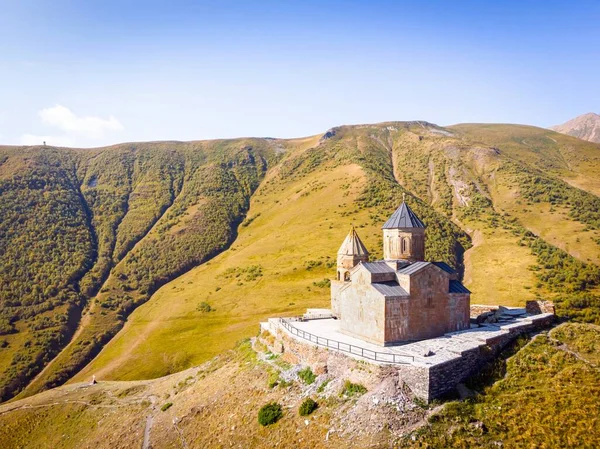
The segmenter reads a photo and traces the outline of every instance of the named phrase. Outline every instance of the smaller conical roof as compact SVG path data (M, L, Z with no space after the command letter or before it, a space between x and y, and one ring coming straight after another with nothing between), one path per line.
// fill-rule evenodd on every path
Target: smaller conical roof
M403 201L399 207L386 222L383 226L383 229L417 228L424 228L426 227L423 222L419 219L406 203Z
M368 256L369 253L365 246L362 242L355 230L353 226L352 228L342 244L338 251L338 255Z

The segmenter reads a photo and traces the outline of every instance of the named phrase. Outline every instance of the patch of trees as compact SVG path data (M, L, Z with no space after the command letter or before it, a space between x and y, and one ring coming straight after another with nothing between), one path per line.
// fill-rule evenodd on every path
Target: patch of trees
M236 236L238 226L243 220L248 209L251 195L258 186L266 170L271 148L262 141L249 141L257 145L246 144L242 141L217 141L192 145L182 144L183 171L181 186L176 181L172 185L174 198L170 206L158 220L150 232L144 229L144 235L111 271L111 275L96 298L99 307L91 318L91 324L79 334L78 340L65 351L54 363L53 372L40 381L39 389L55 386L67 380L96 355L104 344L121 329L128 315L138 306L146 301L156 290L169 281L226 249ZM254 280L262 275L262 267L253 265L243 273L244 279ZM98 183L96 188L100 187L103 181L102 175L97 175ZM132 195L129 195L129 209L132 205ZM117 237L121 228L120 224L116 229ZM132 180L142 179L133 175ZM127 213L120 223L127 220Z
M71 151L47 149L43 152L31 150L7 154L17 167L12 175L0 179L0 334L10 334L19 331L28 333L24 346L10 343L10 351L2 356L12 358L9 368L0 375L0 401L7 399L24 386L60 348L70 334L66 321L59 318L67 310L66 315L76 312L85 300L78 289L78 281L93 264L95 257L93 239L87 224L86 212L78 191L75 156Z
M224 272L217 276L217 278L231 279L235 279L244 280L248 282L253 281L263 276L263 269L261 265L253 265L246 267L233 267L226 270Z
M48 375L44 387L61 384L93 356L119 330L127 316L160 286L224 249L234 238L237 225L244 219L250 196L259 183L273 154L270 144L260 140L189 143L129 144L91 151L44 149L3 150L2 157L18 168L13 175L0 180L0 332L7 335L10 354L15 357L10 369L0 375L0 399L6 399L15 394L61 350L77 325L77 321L59 322L56 317L69 307L69 316L78 316L88 300L97 293L112 271L114 275L98 297L100 309L92 318L94 330L84 335L75 345L66 369ZM18 330L31 334L27 349L11 344L10 334ZM149 232L156 223L156 232ZM247 274L256 278L260 273Z
M537 258L537 265L530 267L535 273L539 282L537 287L544 287L551 293L551 299L555 302L557 309L557 314L562 317L572 319L573 321L600 324L600 296L594 291L600 284L600 267L593 264L586 264L573 257L566 252L546 242L528 231L523 231L521 242L530 247L532 252Z

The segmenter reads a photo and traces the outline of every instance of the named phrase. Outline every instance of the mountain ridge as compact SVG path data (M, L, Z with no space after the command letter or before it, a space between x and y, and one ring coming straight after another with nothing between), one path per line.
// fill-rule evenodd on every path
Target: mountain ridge
M591 142L600 143L600 114L590 112L574 118L560 125L551 126L550 129L561 133L570 135Z

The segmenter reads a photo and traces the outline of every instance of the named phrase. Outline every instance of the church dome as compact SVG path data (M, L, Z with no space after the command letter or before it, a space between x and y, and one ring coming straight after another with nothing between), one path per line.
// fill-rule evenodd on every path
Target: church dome
M384 224L382 229L396 229L419 228L425 228L425 225L416 215L404 201L399 207Z

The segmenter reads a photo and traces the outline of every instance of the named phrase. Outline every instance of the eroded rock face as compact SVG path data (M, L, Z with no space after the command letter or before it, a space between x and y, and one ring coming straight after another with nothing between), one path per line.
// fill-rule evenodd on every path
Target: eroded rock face
M577 117L561 125L557 125L550 128L555 131L589 141L591 142L600 143L600 115L593 113L588 113Z
M326 140L330 139L335 136L337 132L337 128L331 128L331 129L324 133L319 142L321 143L326 141Z

